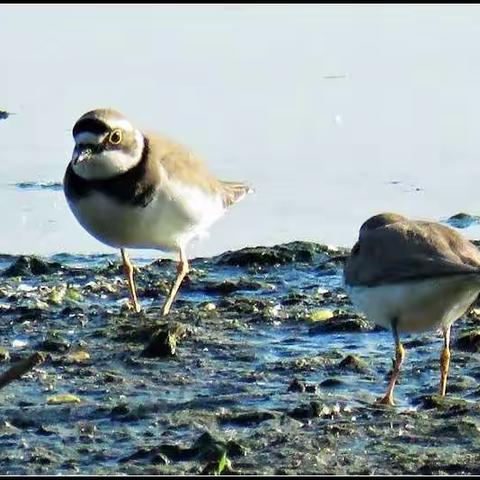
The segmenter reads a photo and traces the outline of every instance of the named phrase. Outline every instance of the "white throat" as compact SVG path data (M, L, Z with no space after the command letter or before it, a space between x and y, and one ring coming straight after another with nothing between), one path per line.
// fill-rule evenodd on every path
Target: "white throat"
M141 159L144 143L143 133L135 129L134 136L135 140L132 148L128 151L122 150L106 150L99 152L93 152L90 157L77 163L72 162L72 167L74 172L81 177L87 180L102 180L115 177L133 168ZM81 145L93 141L89 132L89 138L84 138L85 134L80 134L76 140L76 148L81 148ZM97 141L102 141L98 137Z

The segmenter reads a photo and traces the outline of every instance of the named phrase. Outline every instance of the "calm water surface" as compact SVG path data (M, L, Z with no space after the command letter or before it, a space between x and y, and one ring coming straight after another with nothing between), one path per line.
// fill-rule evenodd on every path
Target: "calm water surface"
M392 210L416 217L440 220L460 211L479 214L478 182L480 166L480 136L478 132L480 65L478 61L480 5L311 5L254 6L133 5L0 6L1 108L18 114L0 122L0 199L3 209L0 252L50 254L60 252L84 253L113 252L83 231L68 209L61 190L18 189L17 182L61 182L73 145L70 130L79 116L91 108L110 106L122 111L139 126L156 130L177 139L201 155L220 178L250 181L257 193L247 198L212 228L210 237L194 245L189 255L209 255L248 245L270 245L299 238L348 247L355 241L359 225L367 216L382 210ZM464 231L469 238L478 238L480 230L472 228ZM142 251L136 255L149 256L156 252Z

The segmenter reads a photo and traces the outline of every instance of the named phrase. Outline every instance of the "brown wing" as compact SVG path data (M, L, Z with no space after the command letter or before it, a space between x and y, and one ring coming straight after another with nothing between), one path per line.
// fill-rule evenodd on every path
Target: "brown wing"
M177 180L197 187L207 192L221 195L225 207L226 207L241 200L250 190L248 186L238 182L219 181L208 169L203 161L183 146L168 139L154 134L148 134L149 145L154 159L161 164L167 175L174 175Z
M370 230L363 231L358 242L353 249L344 271L345 282L349 285L375 286L435 277L463 274L480 274L480 253L474 245L454 230L438 223L417 221L401 220Z

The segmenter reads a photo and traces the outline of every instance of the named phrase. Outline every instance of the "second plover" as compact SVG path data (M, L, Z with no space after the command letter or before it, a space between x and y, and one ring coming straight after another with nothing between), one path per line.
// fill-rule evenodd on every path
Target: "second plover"
M480 291L480 253L476 247L452 228L433 222L409 220L395 213L383 213L369 218L360 228L359 239L353 248L344 270L345 287L354 305L375 323L392 330L396 347L393 369L387 391L380 403L394 405L393 391L405 353L398 334L402 332L417 332L440 328L443 334L444 345L440 359L441 372L440 385L440 395L445 396L450 357L449 343L452 323L468 311L475 301Z

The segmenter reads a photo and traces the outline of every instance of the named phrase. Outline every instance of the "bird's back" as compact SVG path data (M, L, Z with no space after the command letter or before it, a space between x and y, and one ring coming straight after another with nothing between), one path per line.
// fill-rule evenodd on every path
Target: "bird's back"
M480 253L476 247L452 228L433 222L409 220L403 217L387 219L382 222L367 220L362 227L359 240L354 247L344 271L346 285L375 286L443 276L480 273Z

